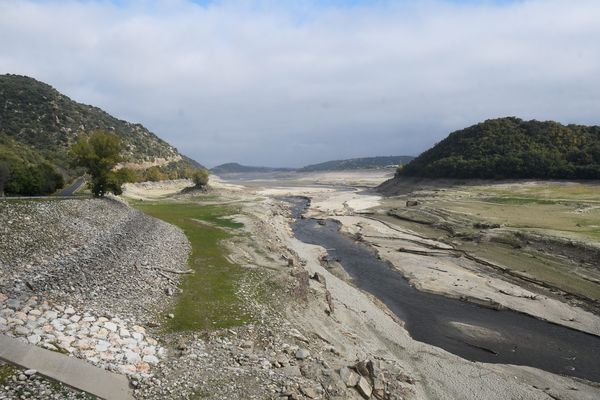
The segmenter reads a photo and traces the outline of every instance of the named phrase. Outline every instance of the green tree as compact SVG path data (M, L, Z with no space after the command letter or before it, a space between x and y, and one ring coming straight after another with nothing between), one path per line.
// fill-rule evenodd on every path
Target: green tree
M83 136L71 147L71 156L76 167L77 166L84 167L91 176L92 180L92 191L95 197L102 197L109 192L118 195L122 193L121 186L121 182L117 174L111 170L122 160L121 153L121 140L117 135L102 131L96 131L89 135Z
M198 187L202 187L207 185L209 180L209 171L205 169L197 169L192 175L192 179L196 186Z
M145 171L145 177L147 181L156 182L161 181L166 179L166 175L162 172L160 167L158 166L154 166L149 168Z
M4 191L5 185L8 181L10 175L10 171L7 163L5 162L0 162L0 197L4 196Z

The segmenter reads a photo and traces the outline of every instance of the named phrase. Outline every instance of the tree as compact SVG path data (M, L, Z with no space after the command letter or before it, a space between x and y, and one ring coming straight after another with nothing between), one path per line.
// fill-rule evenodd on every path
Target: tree
M10 171L7 163L5 162L0 162L0 197L4 197L4 191L5 185L8 181L10 173Z
M102 197L109 192L118 195L122 193L121 186L121 182L116 173L111 170L122 160L121 154L121 140L117 135L102 131L96 131L89 135L83 136L71 147L71 156L76 167L77 166L84 167L91 176L92 180L92 191L95 197Z
M209 180L209 171L205 169L197 169L192 175L192 179L196 186L198 187L202 187L207 185Z

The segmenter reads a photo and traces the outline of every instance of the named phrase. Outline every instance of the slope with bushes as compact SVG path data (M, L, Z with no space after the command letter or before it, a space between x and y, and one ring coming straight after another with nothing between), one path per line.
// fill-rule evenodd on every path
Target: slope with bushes
M397 176L407 176L437 178L448 178L517 179L527 178L542 179L600 179L600 126L564 125L551 121L526 121L512 117L491 120L451 133L448 137L425 152L408 164L398 170Z

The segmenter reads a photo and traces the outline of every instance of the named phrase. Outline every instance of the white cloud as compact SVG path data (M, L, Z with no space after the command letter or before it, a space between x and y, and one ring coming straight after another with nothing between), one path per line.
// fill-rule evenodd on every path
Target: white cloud
M261 165L300 165L323 160L365 155L417 154L452 131L484 119L507 115L590 124L600 124L600 24L600 1L536 0L499 5L491 2L461 4L436 1L410 2L387 2L351 7L324 7L309 1L291 8L279 2L222 1L204 7L185 1L136 1L120 7L109 1L0 1L0 72L27 74L49 83L78 101L97 105L117 116L142 123L201 162L211 165L232 160Z

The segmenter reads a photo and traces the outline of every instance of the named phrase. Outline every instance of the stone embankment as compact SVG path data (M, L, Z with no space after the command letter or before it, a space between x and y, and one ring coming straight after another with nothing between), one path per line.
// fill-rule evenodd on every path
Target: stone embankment
M180 275L175 272L185 270L189 246L184 234L178 228L147 216L115 200L58 200L18 202L6 201L0 202L0 333L19 338L25 342L85 359L95 365L137 378L149 377L152 369L164 355L165 351L143 326L157 325L155 320L171 300L171 296L176 293Z

